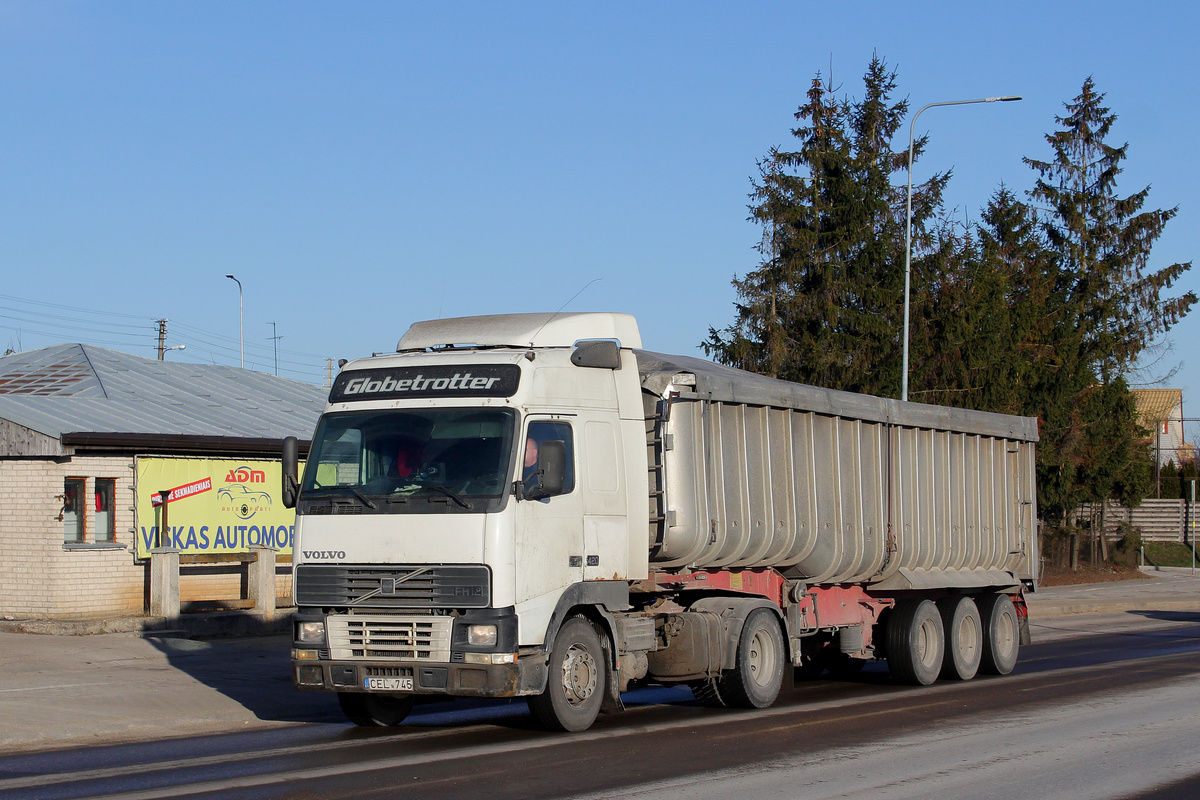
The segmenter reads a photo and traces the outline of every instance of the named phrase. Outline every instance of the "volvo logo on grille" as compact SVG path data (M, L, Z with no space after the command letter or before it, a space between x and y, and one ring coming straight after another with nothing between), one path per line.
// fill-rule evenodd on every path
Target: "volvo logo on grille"
M413 578L424 574L430 572L430 568L426 567L422 567L414 570L405 575L398 577L393 577L381 578L379 588L375 589L364 595L350 602L351 606L362 602L374 597L383 596L395 596L396 592L396 586L405 582Z

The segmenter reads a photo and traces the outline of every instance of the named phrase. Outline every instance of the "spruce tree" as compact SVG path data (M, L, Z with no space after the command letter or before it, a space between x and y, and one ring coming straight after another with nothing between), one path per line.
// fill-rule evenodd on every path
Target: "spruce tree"
M903 294L904 191L891 183L891 177L907 167L907 152L892 151L890 143L908 111L907 102L891 100L897 76L876 56L864 76L863 100L838 99L832 86L817 75L795 117L800 124L792 133L801 145L794 152L775 148L759 164L760 174L752 193L751 217L764 227L760 267L733 283L738 293L736 322L724 330L711 329L703 348L718 361L776 377L827 387L895 396L900 386L900 337ZM924 222L939 206L948 174L939 174L914 192L914 228L922 235ZM924 138L915 143L914 155L923 151Z
M1128 145L1112 146L1106 140L1116 119L1089 76L1078 97L1066 105L1067 115L1055 119L1064 128L1046 137L1054 152L1051 161L1024 159L1040 176L1030 198L1047 206L1042 225L1049 247L1058 255L1071 302L1078 306L1084 357L1103 380L1126 374L1146 347L1182 317L1197 300L1191 292L1172 298L1161 297L1191 265L1189 261L1149 270L1148 261L1152 247L1177 209L1142 211L1150 187L1121 198L1115 188Z

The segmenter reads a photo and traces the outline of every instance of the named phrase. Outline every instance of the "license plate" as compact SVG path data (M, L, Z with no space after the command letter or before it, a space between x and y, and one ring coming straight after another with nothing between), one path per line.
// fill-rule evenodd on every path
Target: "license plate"
M412 691L414 687L412 677L370 677L365 679L364 688L368 690L389 691Z

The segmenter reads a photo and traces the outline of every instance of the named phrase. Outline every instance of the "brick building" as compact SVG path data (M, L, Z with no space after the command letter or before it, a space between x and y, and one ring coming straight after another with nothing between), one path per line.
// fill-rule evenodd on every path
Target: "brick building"
M254 495L235 481L263 473L230 465L278 462L282 436L309 437L323 405L326 389L240 368L156 361L89 345L66 344L0 357L0 616L21 619L63 619L139 615L147 612L149 571L143 545L158 533L156 512L150 506L152 490L176 487L136 485L141 468L174 459L209 467L209 499L223 503L241 532L253 531L256 544L259 528L251 518L258 507L239 498L266 496L278 488L264 484ZM183 600L222 599L240 590L236 579L215 571L189 579ZM281 592L286 593L286 574L279 575Z

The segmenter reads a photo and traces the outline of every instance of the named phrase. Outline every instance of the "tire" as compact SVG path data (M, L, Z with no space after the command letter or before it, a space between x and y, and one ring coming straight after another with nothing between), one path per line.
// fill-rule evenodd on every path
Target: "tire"
M1015 607L1007 594L990 594L980 597L978 603L982 624L982 649L980 671L986 674L1005 675L1012 673L1018 660L1020 643L1020 629Z
M929 685L936 681L942 668L945 638L941 615L933 601L926 599L919 600L908 599L897 602L889 617L886 629L886 646L889 669L894 678L903 683L914 685Z
M337 696L340 705L347 718L356 725L368 727L387 727L399 725L409 714L415 702L415 696L377 695L378 694L339 692Z
M531 713L541 728L551 731L572 732L585 730L593 724L599 712L603 700L608 672L604 653L598 634L590 622L582 616L575 616L566 621L557 634L548 665L547 686L541 694L529 698L527 702Z
M954 680L969 680L975 676L980 667L983 643L981 616L975 603L970 597L951 597L941 598L937 603L942 619L945 635L945 653L940 678Z
M782 633L776 615L767 608L757 608L749 614L740 633L735 663L732 669L724 671L717 683L718 693L726 706L740 708L766 708L774 703L781 689L786 655Z

